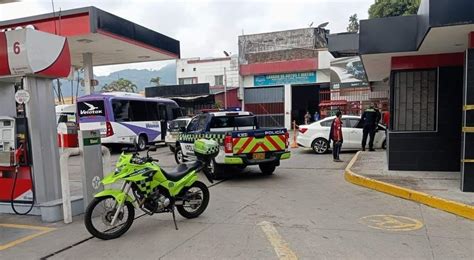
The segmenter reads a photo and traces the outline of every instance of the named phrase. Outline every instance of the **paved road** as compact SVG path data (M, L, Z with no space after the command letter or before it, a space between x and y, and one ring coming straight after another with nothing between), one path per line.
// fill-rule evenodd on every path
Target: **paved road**
M474 259L474 222L444 212L347 183L343 177L343 170L353 153L342 153L343 163L333 163L330 155L316 155L308 151L298 149L293 152L293 157L278 168L273 176L259 176L258 168L250 167L243 174L210 187L211 197L210 206L199 219L189 220L178 217L179 230L175 231L170 214L143 217L136 220L130 230L121 238L111 241L103 241L90 237L83 226L81 217L76 218L73 224L65 226L60 223L49 225L58 229L31 240L0 252L0 259L22 259L39 258L64 249L50 259L272 259L284 259L285 254L289 259L318 259L322 258L357 259ZM164 166L173 166L172 155L162 148L158 152ZM10 218L5 221L35 223L31 218Z

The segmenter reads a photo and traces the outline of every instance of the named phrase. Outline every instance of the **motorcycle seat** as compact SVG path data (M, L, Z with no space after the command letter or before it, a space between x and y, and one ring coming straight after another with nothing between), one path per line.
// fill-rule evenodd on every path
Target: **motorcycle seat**
M199 161L194 161L196 162L189 162L181 164L178 165L178 166L171 170L166 171L162 169L162 173L165 175L168 180L173 181L178 181L192 171L197 169L201 167L203 163Z

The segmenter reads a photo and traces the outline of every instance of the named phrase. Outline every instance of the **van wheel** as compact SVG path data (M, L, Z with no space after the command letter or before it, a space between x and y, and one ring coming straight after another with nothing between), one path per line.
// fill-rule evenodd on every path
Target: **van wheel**
M143 134L139 136L137 144L138 148L138 150L142 151L146 149L147 141L147 137Z

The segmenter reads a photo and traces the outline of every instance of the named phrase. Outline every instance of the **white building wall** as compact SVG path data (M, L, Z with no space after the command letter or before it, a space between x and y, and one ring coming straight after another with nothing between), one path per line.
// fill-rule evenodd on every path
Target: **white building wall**
M216 85L215 77L220 75L224 76L226 74L228 87L239 87L238 57L231 57L228 59L223 58L213 59L202 59L198 58L182 59L176 61L176 69L177 81L179 85L179 78L197 78L197 83L209 83L211 87ZM224 67L226 71L224 75L224 73Z

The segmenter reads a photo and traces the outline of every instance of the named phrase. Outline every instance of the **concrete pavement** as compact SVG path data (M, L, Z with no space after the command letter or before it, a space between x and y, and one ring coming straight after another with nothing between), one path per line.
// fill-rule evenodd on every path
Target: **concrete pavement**
M460 188L461 177L459 172L432 172L410 171L389 171L387 167L386 156L386 152L359 152L351 161L345 171L345 177L349 182L392 195L417 202L464 217L469 219L474 220L474 198L472 193L466 192L462 192Z
M167 214L142 217L136 220L129 231L119 239L106 242L90 237L82 224L82 217L76 217L74 223L67 225L60 223L46 224L40 223L33 217L0 216L0 223L27 223L57 228L55 230L0 252L0 259L36 259L56 253L50 259L283 259L281 253L293 253L298 259L387 259L472 259L474 255L474 226L471 221L415 203L356 186L344 181L343 172L353 153L343 153L342 158L346 163L334 163L330 155L315 155L310 150L294 149L292 158L282 163L273 176L260 176L256 167L250 167L243 173L210 188L211 200L208 209L200 218L189 220L178 216L179 231L174 230L171 215ZM172 155L160 148L160 158L164 165L173 166ZM413 225L411 221L422 225Z

